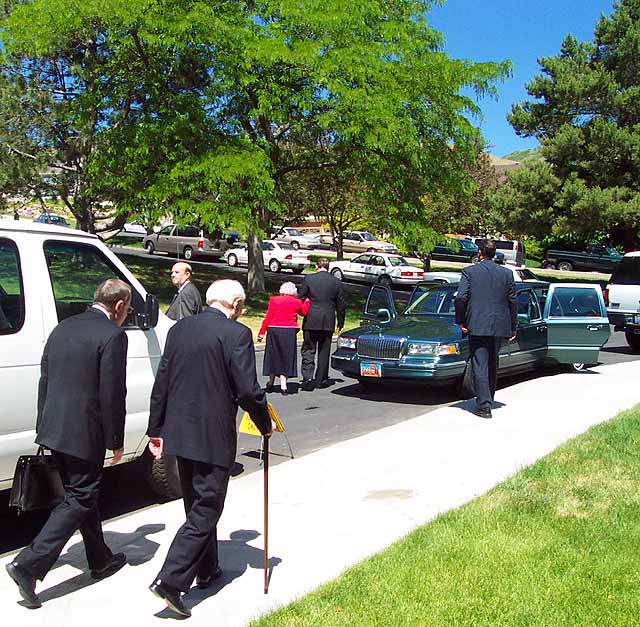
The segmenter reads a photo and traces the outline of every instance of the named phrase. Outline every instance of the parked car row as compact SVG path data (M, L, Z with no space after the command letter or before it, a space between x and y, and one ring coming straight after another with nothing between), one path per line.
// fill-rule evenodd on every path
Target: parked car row
M292 270L293 273L298 274L302 273L311 263L307 254L295 249L291 243L282 241L269 240L261 242L261 246L265 268L273 272L279 272L284 269ZM225 260L230 267L247 266L249 253L247 244L240 244L226 251L224 255Z

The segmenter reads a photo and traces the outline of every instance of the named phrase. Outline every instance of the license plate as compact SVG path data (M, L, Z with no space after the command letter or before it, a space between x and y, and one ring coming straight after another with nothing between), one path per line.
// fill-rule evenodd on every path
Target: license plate
M382 377L382 364L374 363L360 363L360 372L361 376L366 377Z

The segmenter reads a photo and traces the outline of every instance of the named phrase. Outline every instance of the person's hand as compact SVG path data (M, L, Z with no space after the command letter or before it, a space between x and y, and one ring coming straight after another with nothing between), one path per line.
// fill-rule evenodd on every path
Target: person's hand
M120 462L122 458L124 450L124 448L118 448L120 449L113 450L113 456L109 463L112 466Z
M513 335L508 338L508 341L511 342L515 340L517 335L517 332L514 332Z
M263 341L264 337L263 335L258 335L257 338L257 342L259 342L259 343Z
M461 324L459 326L463 334L469 334L469 329L465 326Z
M161 459L163 455L163 439L159 438L151 437L149 440L149 450L153 457L157 460Z

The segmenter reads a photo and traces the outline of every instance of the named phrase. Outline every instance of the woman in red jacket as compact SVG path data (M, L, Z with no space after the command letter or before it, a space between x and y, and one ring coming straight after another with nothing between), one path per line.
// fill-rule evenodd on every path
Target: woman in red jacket
M297 289L293 282L284 282L280 288L280 295L271 297L266 314L257 337L259 343L267 332L267 340L263 364L263 375L268 376L269 380L266 388L266 392L272 392L275 377L279 376L282 395L287 395L287 377L297 377L297 352L296 335L299 329L297 315L305 316L309 308L309 300L302 301L296 297Z

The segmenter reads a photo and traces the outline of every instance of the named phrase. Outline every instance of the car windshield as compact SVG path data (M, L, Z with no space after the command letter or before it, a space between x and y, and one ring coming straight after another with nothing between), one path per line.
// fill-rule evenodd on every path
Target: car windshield
M287 250L295 250L292 244L284 242L278 242L277 244L280 249Z
M366 232L361 232L359 233L363 240L370 241L377 241L375 236L370 233Z
M414 301L406 310L403 315L444 315L453 316L455 313L455 299L458 287L457 285L447 286L442 285L428 290Z
M401 256L396 256L398 257L390 257L388 258L390 266L403 266L410 265L405 258Z
M472 241L463 239L458 241L462 249L471 250L477 250L477 247Z
M301 231L297 229L293 228L287 228L286 231L290 236L294 236L298 237L306 235Z

